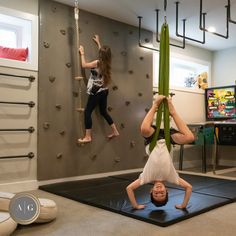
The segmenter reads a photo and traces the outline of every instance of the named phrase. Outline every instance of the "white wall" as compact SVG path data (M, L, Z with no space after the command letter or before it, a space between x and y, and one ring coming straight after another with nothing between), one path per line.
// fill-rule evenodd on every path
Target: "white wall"
M214 52L213 57L213 67L212 71L213 79L213 86L221 86L232 85L236 84L236 68L235 64L236 58L236 47L228 49ZM234 146L220 146L219 149L219 162L224 165L231 165L236 166L236 147Z
M35 156L33 159L24 158L16 159L0 159L0 191L4 191L15 192L29 190L37 188L37 109L38 71L33 71L3 66L0 65L0 69L1 73L20 75L31 75L36 78L34 82L30 83L28 79L24 79L4 76L0 75L0 101L21 102L27 102L32 101L36 104L32 109L27 106L19 105L10 105L0 104L0 129L26 128L33 126L35 130L32 134L25 132L0 132L0 156L3 157L7 156L24 155L33 152ZM0 7L8 8L37 16L38 16L38 0L7 0L9 1L0 0Z
M28 13L35 15L38 15L38 0L5 0L0 0L0 6L10 8L16 10L17 10Z
M215 86L223 86L236 84L236 68L235 64L236 58L236 47L228 49L214 52L213 57L213 68L212 72L213 78L214 83L212 84Z

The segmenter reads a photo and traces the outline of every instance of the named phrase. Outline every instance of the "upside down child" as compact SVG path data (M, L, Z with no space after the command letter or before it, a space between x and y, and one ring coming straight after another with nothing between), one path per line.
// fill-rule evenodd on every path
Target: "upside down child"
M154 184L150 191L151 201L156 207L162 206L166 204L168 200L168 192L165 186L165 181L181 186L185 189L185 194L182 203L174 205L178 209L185 209L189 201L192 191L192 187L190 183L179 177L179 176L175 169L170 155L166 145L164 135L164 131L160 130L157 143L151 153L149 151L149 145L155 132L156 127L152 125L154 116L158 108L165 98L167 99L170 116L172 117L176 125L178 130L172 129L170 131L172 144L185 144L190 143L194 141L194 136L188 127L180 117L176 111L173 105L171 98L168 98L160 94L156 99L151 108L145 117L141 125L141 133L145 140L146 147L146 151L149 156L148 160L143 170L138 179L137 179L127 186L126 190L130 201L134 209L142 209L146 206L137 202L135 197L134 190L144 184L152 183Z

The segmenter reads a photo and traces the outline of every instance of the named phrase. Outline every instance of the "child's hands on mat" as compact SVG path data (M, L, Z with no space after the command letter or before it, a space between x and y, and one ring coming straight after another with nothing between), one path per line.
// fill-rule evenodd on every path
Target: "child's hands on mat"
M187 206L179 205L175 205L175 208L178 209L185 209L186 207Z

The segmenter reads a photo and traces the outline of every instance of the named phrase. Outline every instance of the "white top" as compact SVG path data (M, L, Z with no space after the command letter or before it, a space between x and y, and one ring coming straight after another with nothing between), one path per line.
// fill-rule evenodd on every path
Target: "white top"
M179 185L179 178L178 174L175 169L170 155L168 150L164 139L160 139L162 140L158 140L156 145L152 152L150 154L149 149L149 145L146 146L146 151L149 156L148 160L142 172L139 177L141 181L141 185L152 182L157 181L165 181Z
M91 72L87 85L87 93L90 95L95 95L100 92L108 89L107 87L103 87L104 83L104 81L103 77L100 76L97 69L92 67Z

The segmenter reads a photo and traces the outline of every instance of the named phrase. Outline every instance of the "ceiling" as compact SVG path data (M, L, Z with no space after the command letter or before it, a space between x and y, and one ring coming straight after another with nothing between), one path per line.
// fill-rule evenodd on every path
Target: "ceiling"
M132 25L138 26L138 16L142 16L142 28L156 32L156 16L155 9L160 9L160 13L159 17L160 21L160 28L165 15L169 25L170 35L171 38L179 40L175 35L175 26L176 18L175 2L178 0L167 0L166 15L164 11L164 0L78 0L79 8L87 11L113 19L122 22ZM182 34L182 19L186 19L186 36L201 41L202 39L202 32L199 27L200 0L179 0L179 33ZM206 28L213 25L216 29L216 32L225 35L226 33L226 6L229 0L203 0L203 12L207 12L206 19ZM206 33L206 44L197 43L189 40L186 43L214 51L235 47L236 47L236 24L230 23L229 26L229 38L227 39L214 35L210 33ZM231 0L231 19L236 22L236 0ZM74 6L75 0L56 0L59 2L69 5Z

